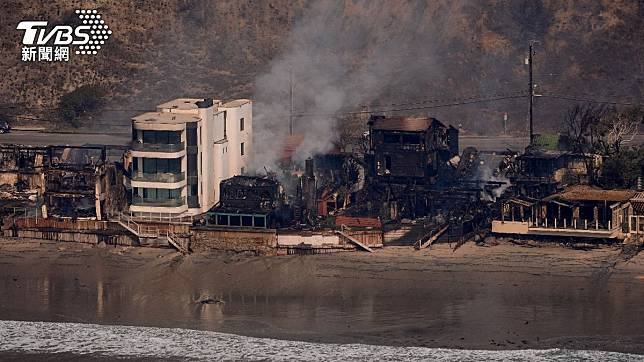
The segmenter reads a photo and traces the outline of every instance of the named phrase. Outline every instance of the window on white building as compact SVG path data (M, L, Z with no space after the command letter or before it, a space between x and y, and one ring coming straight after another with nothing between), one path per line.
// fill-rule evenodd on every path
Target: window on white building
M244 154L244 144L242 141L240 149L241 151L241 156L245 155Z
M244 118L241 118L240 121L240 131L244 131Z

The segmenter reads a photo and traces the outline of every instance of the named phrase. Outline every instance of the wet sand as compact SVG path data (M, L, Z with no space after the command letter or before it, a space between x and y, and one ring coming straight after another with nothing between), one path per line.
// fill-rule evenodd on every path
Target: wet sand
M181 256L167 249L96 247L72 243L54 243L0 238L0 320L59 321L200 329L260 337L326 342L478 349L570 348L644 353L644 253L625 262L618 248L606 247L591 251L573 250L554 245L526 247L511 244L483 247L467 244L453 252L448 245L438 245L429 250L417 251L407 248L388 248L372 254L355 252L309 256L252 257L239 254L218 253ZM200 303L210 298L211 304Z

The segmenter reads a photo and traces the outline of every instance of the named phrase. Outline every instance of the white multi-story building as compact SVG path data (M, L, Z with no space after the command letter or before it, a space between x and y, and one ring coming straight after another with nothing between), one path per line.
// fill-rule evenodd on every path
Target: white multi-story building
M207 211L219 201L219 181L244 173L250 162L252 153L252 101L244 99L236 100L226 103L211 99L186 99L180 98L159 105L156 112L144 113L132 119L131 181L132 199L129 211L135 214L153 213L174 216L196 215Z

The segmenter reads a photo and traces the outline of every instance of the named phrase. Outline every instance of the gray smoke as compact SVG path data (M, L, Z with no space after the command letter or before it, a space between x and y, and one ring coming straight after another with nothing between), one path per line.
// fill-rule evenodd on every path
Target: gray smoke
M256 79L254 99L255 169L262 170L264 166L273 169L281 156L284 138L288 135L290 103L289 90L292 78L295 114L306 114L295 118L295 133L303 135L305 139L296 153L296 161L330 150L338 136L336 130L337 114L358 110L360 106L382 99L390 99L397 91L408 93L412 86L419 90L426 89L441 73L435 61L434 37L448 30L449 14L458 6L456 2L438 10L429 8L426 2L411 2L411 6L389 1L340 2L320 1L313 4L296 23L291 35L290 44L284 54L273 61L268 72ZM434 16L438 21L428 25L427 19Z

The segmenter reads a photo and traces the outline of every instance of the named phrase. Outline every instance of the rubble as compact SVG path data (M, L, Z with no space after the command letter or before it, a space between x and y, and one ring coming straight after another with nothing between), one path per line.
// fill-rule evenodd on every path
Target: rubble
M35 215L43 218L58 217L104 219L110 215L112 211L122 209L127 201L117 164L106 161L106 148L85 146L59 146L37 147L15 145L10 147L4 146L0 147L0 198L5 214L9 214L6 208L12 208L14 213L22 209L25 215Z

